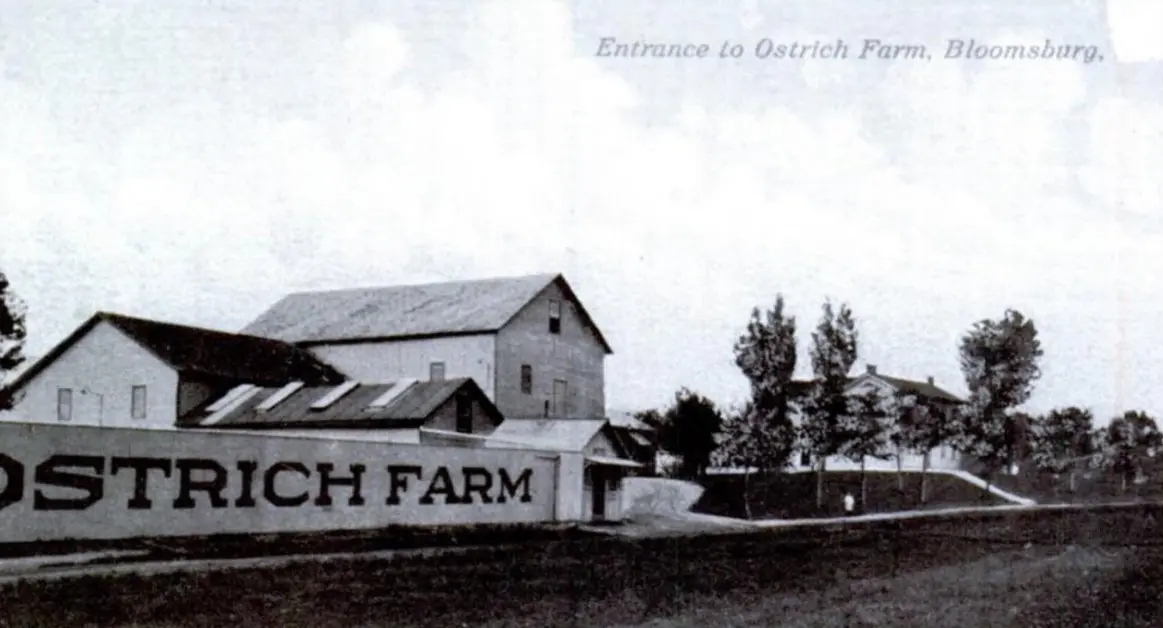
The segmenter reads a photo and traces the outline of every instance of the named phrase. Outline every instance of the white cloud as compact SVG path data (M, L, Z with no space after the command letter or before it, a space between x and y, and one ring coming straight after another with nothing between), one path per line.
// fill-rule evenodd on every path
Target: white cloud
M1115 52L1119 60L1127 62L1158 61L1163 59L1163 3L1158 0L1106 0L1107 12L1107 19Z
M445 47L462 64L443 74L416 76L421 36L384 21L358 25L344 39L315 45L337 70L284 77L286 94L263 94L275 102L313 91L330 95L301 108L248 108L213 96L180 107L156 93L157 108L121 122L127 130L113 151L69 136L69 127L36 90L0 82L0 212L0 261L33 310L39 351L98 307L227 327L240 324L290 289L565 269L619 350L610 364L609 395L613 404L662 403L679 384L691 384L722 400L743 391L729 349L750 308L782 291L792 299L806 335L824 295L850 300L868 324L868 359L908 374L958 381L953 342L972 320L1027 303L1046 323L1048 344L1102 353L1110 300L1137 290L1146 304L1163 292L1141 277L1156 276L1162 262L1146 254L1159 240L1103 219L1103 207L1159 213L1159 112L1138 102L1109 101L1078 117L1091 99L1083 67L1067 64L992 65L975 74L950 63L891 65L880 96L856 93L806 115L779 101L731 110L691 98L674 118L643 123L638 108L660 97L573 50L574 24L561 3L482 3ZM1075 402L1079 381L1103 381L1113 359L1151 367L1154 357L1125 353L1045 382L1048 399ZM857 66L804 66L808 81L829 93L843 88ZM1061 140L1081 124L1089 128L1094 156ZM1120 301L1124 319L1147 315L1148 306ZM1080 175L1093 198L1068 192ZM1135 399L1148 399L1151 389L1130 387ZM1131 330L1142 343L1153 331Z

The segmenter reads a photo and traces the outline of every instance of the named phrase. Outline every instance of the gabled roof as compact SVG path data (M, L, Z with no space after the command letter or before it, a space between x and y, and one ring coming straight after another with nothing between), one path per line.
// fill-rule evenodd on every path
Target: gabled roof
M291 381L303 381L314 385L342 381L342 374L303 349L277 340L132 317L108 312L97 312L16 379L9 390L14 392L36 376L100 323L108 323L182 375L214 379L272 385L281 385Z
M932 399L954 403L964 403L963 399L931 383L883 375L878 373L867 373L851 379L850 385L854 385L858 382L870 378L877 379L900 391Z
M555 282L577 306L579 312L609 354L613 351L562 275L558 274L537 275L398 286L293 293L284 297L244 328L243 333L274 338L302 345L492 333L501 329L545 289Z
M489 437L486 446L495 447L510 447L514 444L555 451L581 452L597 434L609 429L609 421L598 419L505 419ZM616 446L620 445L615 437L610 437Z
M456 394L464 392L472 396L490 416L495 425L502 420L502 416L470 377L437 381L405 381L356 385L352 390L322 409L313 409L312 405L336 389L336 386L303 386L268 408L260 408L266 400L280 392L279 386L262 388L231 409L229 403L219 414L210 408L220 399L213 399L180 418L178 424L182 427L245 428L409 428L421 426L440 408ZM382 407L371 407L376 400L393 390L398 394Z

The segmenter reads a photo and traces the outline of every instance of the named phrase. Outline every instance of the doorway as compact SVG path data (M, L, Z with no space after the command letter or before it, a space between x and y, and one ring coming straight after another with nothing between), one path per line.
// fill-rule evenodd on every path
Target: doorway
M606 512L606 475L604 468L598 465L590 466L592 481L592 512L594 519L604 519Z

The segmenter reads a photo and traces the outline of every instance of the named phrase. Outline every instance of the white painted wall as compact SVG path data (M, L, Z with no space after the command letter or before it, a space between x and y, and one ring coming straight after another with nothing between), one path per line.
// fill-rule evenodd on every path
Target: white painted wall
M928 468L935 469L958 470L961 466L961 455L948 445L934 449L930 454ZM893 389L879 379L867 378L849 388L847 394L857 395L875 392L884 395L893 395ZM870 457L865 460L865 470L898 470L897 453L890 449L885 452L891 456L886 460ZM900 454L900 468L904 470L921 470L924 465L924 453L907 451ZM828 458L825 469L840 471L861 469L860 461L838 456ZM796 451L791 461L791 470L798 471L815 469L814 461L809 465L802 465L800 453ZM793 414L792 421L798 426L803 417Z
M18 402L11 412L0 414L0 420L58 424L58 388L72 389L72 419L64 425L78 425L164 429L175 429L178 376L174 370L109 323L102 321L18 391ZM131 414L131 390L134 385L146 385L147 412L145 419L132 419Z
M334 366L350 378L368 382L386 382L404 378L428 379L432 362L445 363L445 378L471 377L491 400L495 400L495 337L490 334L469 336L445 337L428 339L372 342L349 344L321 345L310 347L310 351L322 360Z

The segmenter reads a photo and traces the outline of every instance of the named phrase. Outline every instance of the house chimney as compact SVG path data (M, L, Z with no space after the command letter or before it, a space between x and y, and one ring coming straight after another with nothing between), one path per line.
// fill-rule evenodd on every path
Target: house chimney
M875 376L877 373L876 365L870 364L868 364L866 368L867 368L867 374Z
M931 386L935 385L934 384L934 377L932 376L928 376L927 379L927 383Z

